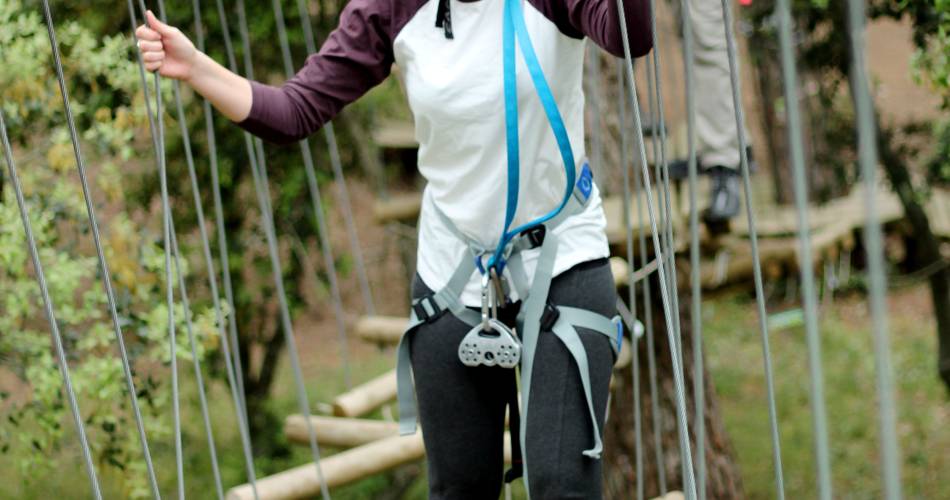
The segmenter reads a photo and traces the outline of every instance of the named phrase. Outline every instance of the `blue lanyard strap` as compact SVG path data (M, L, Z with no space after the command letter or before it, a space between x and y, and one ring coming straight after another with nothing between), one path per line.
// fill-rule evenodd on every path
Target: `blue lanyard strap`
M508 184L505 223L498 246L488 262L488 268L496 267L499 272L503 270L505 248L515 236L526 230L540 225L554 217L564 209L572 194L576 176L573 152L565 126L552 92L546 80L528 33L520 0L506 0L503 30L503 54ZM556 139L564 165L567 182L563 199L559 206L548 214L510 230L517 208L520 176L520 159L515 44L516 37L533 83Z

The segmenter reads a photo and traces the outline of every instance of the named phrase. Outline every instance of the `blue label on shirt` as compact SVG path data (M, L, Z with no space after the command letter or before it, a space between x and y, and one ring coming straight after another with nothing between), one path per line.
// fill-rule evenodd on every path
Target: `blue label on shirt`
M592 191L593 184L592 173L588 163L586 161L582 167L581 174L576 183L576 187L580 192L584 199L582 201L586 202Z

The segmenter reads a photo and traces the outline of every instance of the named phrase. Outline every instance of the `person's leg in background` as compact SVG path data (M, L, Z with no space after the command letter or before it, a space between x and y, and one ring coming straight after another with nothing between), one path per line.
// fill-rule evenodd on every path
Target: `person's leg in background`
M696 96L696 126L697 146L704 168L710 177L712 189L708 207L702 215L707 222L724 222L737 215L740 207L738 170L740 163L740 150L734 113L734 108L721 2L717 0L689 0L694 46L695 89L702 89Z
M497 499L501 491L503 472L503 446L505 411L511 387L515 382L513 370L496 367L466 367L458 358L459 343L471 328L448 312L432 321L419 326L410 341L411 360L419 414L427 456L430 500L474 500ZM413 297L418 298L431 292L417 275L412 287Z
M561 341L550 331L542 331L539 336L533 369L531 395L527 417L526 460L531 497L546 500L571 499L596 499L602 497L602 461L586 457L581 453L594 445L589 412L575 361ZM581 264L561 274L552 281L548 300L551 304L582 308L610 317L615 316L617 297L607 259L603 259ZM602 432L606 414L610 378L615 358L611 341L601 333L578 328L588 358L592 395L599 428Z

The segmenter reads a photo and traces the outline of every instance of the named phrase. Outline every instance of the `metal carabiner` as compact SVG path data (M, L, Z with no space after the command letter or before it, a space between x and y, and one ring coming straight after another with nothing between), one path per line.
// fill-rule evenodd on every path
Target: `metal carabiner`
M490 277L488 273L482 274L481 287L481 299L482 303L481 312L481 326L482 330L487 331L491 330L490 319L490 308L494 308L493 300L491 296Z

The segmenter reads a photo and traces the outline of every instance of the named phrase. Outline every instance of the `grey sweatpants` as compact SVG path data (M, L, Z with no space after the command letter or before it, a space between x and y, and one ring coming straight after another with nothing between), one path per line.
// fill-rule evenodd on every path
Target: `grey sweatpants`
M734 107L721 1L715 0L689 0L691 19L691 26L694 36L695 62L695 86L702 91L696 102L696 129L698 152L702 157L703 165L709 167L717 165L737 169L740 162L740 150L734 112Z
M506 406L515 383L515 371L497 367L465 367L458 358L458 345L471 327L447 313L418 328L411 339L411 359L420 419L427 455L430 499L496 499L500 495L503 477L503 442ZM541 331L537 347L528 413L525 455L532 499L601 499L601 462L582 455L582 451L594 446L589 413L575 362L560 340L551 331ZM608 317L616 315L616 292L606 258L577 265L553 279L548 299L549 303L588 309ZM591 388L599 429L603 429L614 352L607 337L598 332L578 329L589 360ZM416 276L412 288L414 299L430 293L430 289ZM517 313L517 304L499 313L499 318L511 326Z

